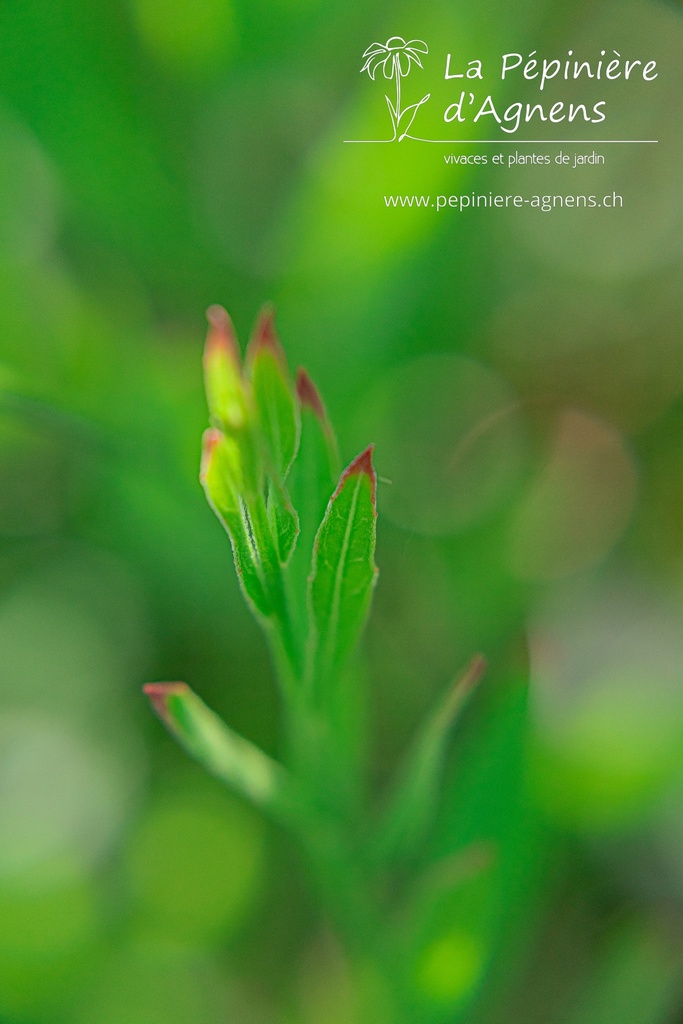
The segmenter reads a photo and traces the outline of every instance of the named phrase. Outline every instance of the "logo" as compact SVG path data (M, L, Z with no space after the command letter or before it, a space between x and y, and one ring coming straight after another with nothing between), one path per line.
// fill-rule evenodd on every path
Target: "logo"
M375 141L400 142L409 137L410 130L420 107L429 100L431 94L427 93L422 99L417 102L402 106L402 79L407 78L413 65L423 68L420 57L428 54L428 46L424 41L416 39L407 42L401 36L390 37L385 43L373 43L364 53L365 62L360 73L366 72L374 82L378 72L382 69L383 77L388 82L395 81L395 92L393 102L389 95L385 95L391 121L393 136L389 139Z
M390 143L408 140L421 143L452 144L494 144L507 141L525 144L575 143L652 144L654 139L543 138L547 129L555 135L556 125L575 126L578 133L585 134L585 126L603 124L608 118L608 98L596 99L594 93L597 83L609 83L615 98L615 89L637 88L637 82L648 87L659 77L657 60L623 58L620 52L603 49L580 56L573 49L544 56L533 49L528 55L510 51L491 60L446 52L442 86L434 94L445 102L441 121L456 130L456 138L423 137L413 126L419 113L433 94L429 91L419 100L405 103L410 71L424 72L422 60L430 53L426 41L393 36L382 42L374 42L364 52L360 74L367 73L372 81L383 81L391 129L390 138L349 139L345 142ZM555 92L560 82L573 84L578 92L590 83L591 95L567 98L567 86L563 86L561 99ZM520 96L511 103L509 93L513 84L520 90ZM509 139L528 126L531 137Z

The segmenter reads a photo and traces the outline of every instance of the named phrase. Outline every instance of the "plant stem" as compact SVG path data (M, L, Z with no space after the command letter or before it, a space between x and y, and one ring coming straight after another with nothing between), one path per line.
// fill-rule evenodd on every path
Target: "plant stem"
M401 76L399 56L397 52L393 58L393 62L396 81L396 107L397 133L401 115L401 111L400 107L401 101Z
M258 557L263 569L263 579L269 581L267 585L274 611L274 615L268 631L278 671L286 688L290 694L300 678L301 672L301 657L294 630L288 595L286 591L284 577L264 500L262 494L248 498L246 504Z

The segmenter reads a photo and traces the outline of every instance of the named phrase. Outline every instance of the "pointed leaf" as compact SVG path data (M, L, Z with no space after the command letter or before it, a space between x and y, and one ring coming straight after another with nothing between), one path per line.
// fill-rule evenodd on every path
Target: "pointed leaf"
M299 450L288 479L288 490L299 518L299 537L288 568L302 636L306 635L308 627L308 582L312 565L314 541L341 470L336 439L318 391L306 372L299 368L296 383L296 391L300 408L301 430Z
M399 141L403 141L409 132L415 119L418 109L429 99L431 94L427 93L420 101L405 108L403 112L402 111L401 121L403 121L405 115L410 112L409 120L401 134Z
M251 380L256 413L270 471L280 482L284 482L298 448L299 438L299 419L297 405L285 358L274 328L273 311L265 310L261 315L247 353L247 367Z
M272 613L272 605L264 583L260 561L256 552L243 503L240 496L241 475L239 447L234 438L226 436L214 428L204 434L200 479L205 491L208 501L230 537L235 565L240 583L248 601L257 612L266 617Z
M144 690L158 716L187 752L213 774L256 805L275 812L283 809L286 778L285 770L253 744L233 731L184 683L153 683L145 685Z
M306 577L310 572L314 539L325 513L330 496L340 475L339 455L336 440L319 393L306 371L300 369L297 374L296 391L300 406L301 436L299 451L291 471L288 487L293 503L299 514L301 532L299 544Z
M411 124L418 108L422 105L429 99L431 94L426 94L421 100L413 104L406 106L402 111L400 121L403 121L407 115L413 115L409 117Z
M477 654L471 661L460 678L449 689L445 696L420 731L401 771L398 783L380 828L377 851L379 860L390 862L399 857L409 858L423 839L431 824L436 807L448 741L452 730L469 696L483 676L486 666L484 658Z
M377 573L374 559L376 535L376 476L372 463L372 446L355 459L344 472L328 505L326 513L315 540L313 567L309 590L312 637L312 678L314 690L329 691L331 682L360 636L368 611Z

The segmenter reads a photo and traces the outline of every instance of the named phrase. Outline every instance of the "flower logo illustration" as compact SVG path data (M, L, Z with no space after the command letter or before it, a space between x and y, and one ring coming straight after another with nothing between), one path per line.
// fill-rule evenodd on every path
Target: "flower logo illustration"
M390 37L385 43L374 42L364 53L365 62L360 73L367 72L374 81L378 70L382 68L384 79L395 80L396 93L394 102L385 95L392 123L393 137L390 141L402 141L407 137L418 110L430 97L429 92L418 102L401 108L401 80L409 74L413 63L422 68L420 56L428 54L428 46L424 41L416 39L408 41L398 36Z

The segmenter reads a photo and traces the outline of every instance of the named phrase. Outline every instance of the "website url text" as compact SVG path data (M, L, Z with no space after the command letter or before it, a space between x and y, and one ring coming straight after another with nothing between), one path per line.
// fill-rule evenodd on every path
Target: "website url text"
M623 207L623 197L615 192L601 197L593 195L532 195L527 197L520 195L487 193L483 194L470 193L449 195L384 195L385 206L391 208L431 208L441 211L448 209L463 211L480 208L495 208L500 209L529 207L545 213L560 209L618 209Z

